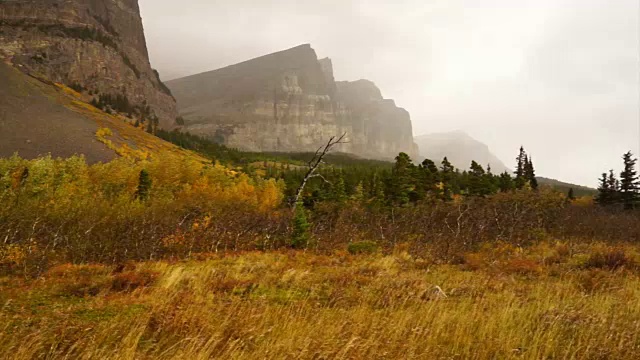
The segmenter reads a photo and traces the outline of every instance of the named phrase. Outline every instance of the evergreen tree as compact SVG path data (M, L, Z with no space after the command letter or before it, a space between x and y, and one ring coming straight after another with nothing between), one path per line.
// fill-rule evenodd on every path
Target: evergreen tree
M306 211L302 204L298 204L296 208L295 213L293 219L292 230L291 246L296 249L302 249L307 247L310 237L310 224L308 221Z
M372 180L371 196L373 199L373 204L377 206L379 205L383 205L385 200L384 183L381 176L376 174Z
M433 174L437 174L438 173L438 169L436 165L433 161L429 159L425 159L421 164L424 169L429 172Z
M517 158L516 157L517 162L516 171L514 172L515 176L515 186L518 190L524 188L526 181L525 175L526 163L528 160L526 153L523 146L521 146L519 154Z
M136 193L136 198L143 201L148 199L152 184L151 178L148 172L144 169L140 171L139 177L139 181Z
M449 161L447 157L444 157L441 164L441 175L440 180L442 184L442 198L444 201L448 201L452 200L453 191L452 190L453 184L453 179L455 175L455 169Z
M354 190L354 192L352 196L351 195L351 199L358 202L363 200L364 198L364 187L362 181L358 183Z
M468 189L469 195L474 196L485 196L491 194L491 187L485 172L481 165L474 161L472 161L470 168L471 171L468 174L469 179L468 184Z
M610 202L610 192L609 179L606 173L602 173L602 177L599 180L598 194L596 198L596 202L600 205L608 205Z
M516 187L515 186L513 179L510 174L510 173L505 171L505 172L500 175L498 179L498 186L500 191L503 192L507 192L512 190Z
M625 209L632 209L638 206L639 199L638 192L640 185L638 175L636 169L636 165L637 159L633 157L632 153L630 151L623 155L624 169L620 176L620 199L623 204Z
M610 203L612 204L616 204L620 202L620 181L617 179L615 174L613 170L610 170L609 173L608 183Z
M409 156L405 153L400 153L396 158L396 162L392 170L392 174L389 185L389 194L393 203L399 205L405 205L409 203L410 199L410 195L414 188L412 176L413 171L412 170L413 165Z
M419 168L419 173L417 191L419 191L420 198L423 199L427 197L427 194L435 192L438 190L437 187L439 172L437 167L435 163L431 160L425 159Z
M526 180L534 191L538 189L538 183L535 175L535 171L532 159L531 157L527 157L525 163L525 173L524 175Z
M347 199L346 188L344 178L341 173L339 176L338 174L338 179L334 186L333 191L333 197L335 201L339 202L343 202Z
M576 198L574 193L574 189L572 188L570 188L567 195L567 199L571 201L575 200Z

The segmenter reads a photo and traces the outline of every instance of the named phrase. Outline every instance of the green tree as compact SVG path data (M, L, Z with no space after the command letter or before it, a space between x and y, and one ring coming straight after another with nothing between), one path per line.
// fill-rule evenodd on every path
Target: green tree
M469 179L468 186L469 195L474 196L485 196L491 194L491 185L487 176L484 169L476 161L472 161L470 168L471 171L468 174Z
M526 169L527 156L523 146L521 146L520 149L519 154L516 159L517 163L515 174L515 186L518 190L524 188L526 181L525 173Z
M534 191L538 189L538 182L535 173L534 165L533 164L532 157L528 157L525 162L525 173L524 175L526 180Z
M432 174L436 174L438 173L438 169L434 161L433 161L429 159L425 159L421 164L423 168L427 171Z
M623 155L624 169L620 175L620 194L619 192L620 199L623 204L625 209L632 209L638 206L639 197L637 192L640 188L639 179L636 168L637 159L633 157L633 155L630 151Z
M359 202L364 200L364 186L362 181L360 181L356 186L354 189L353 195L351 197L352 200Z
M507 192L512 190L516 187L515 186L513 179L509 172L505 172L500 175L498 179L498 186L500 191L503 192Z
M602 177L599 179L598 194L596 198L596 202L600 205L608 205L610 202L610 192L609 179L606 173L602 173Z
M409 156L405 153L401 153L396 157L396 161L393 168L389 185L389 193L392 203L398 205L407 205L410 201L410 194L414 191L413 170L414 166Z
M454 178L456 175L455 169L451 163L449 162L447 157L444 157L441 163L441 173L440 180L442 184L442 198L444 201L448 201L452 200L453 192L453 186Z
M610 204L618 204L620 201L620 182L617 178L613 170L609 171L608 183Z
M310 224L307 218L306 210L303 205L304 204L299 203L295 210L292 227L293 231L292 230L291 246L296 249L302 249L307 247L309 242L310 236Z
M333 196L336 202L344 202L347 198L345 182L344 178L342 174L338 174L338 179L335 184L333 188Z
M570 188L567 195L567 199L571 201L575 200L576 198L574 193L574 189L572 188Z
M147 170L144 169L140 171L138 185L136 193L136 198L143 201L148 199L152 185L152 180Z

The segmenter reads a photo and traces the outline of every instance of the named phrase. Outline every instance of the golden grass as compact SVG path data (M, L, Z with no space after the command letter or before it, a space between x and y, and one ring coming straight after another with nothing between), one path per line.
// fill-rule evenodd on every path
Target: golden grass
M226 256L205 256L197 262L125 264L116 269L98 265L63 265L50 270L43 278L29 281L19 278L0 278L0 354L6 358L143 359L406 359L545 359L636 359L640 350L640 281L635 265L636 247L577 246L564 244L545 244L529 249L494 247L469 256L462 265L432 265L428 260L411 258L408 254L352 256L345 252L328 255L301 253L249 253ZM592 253L622 250L629 256L627 264L614 270L588 266ZM438 285L446 296L436 290Z

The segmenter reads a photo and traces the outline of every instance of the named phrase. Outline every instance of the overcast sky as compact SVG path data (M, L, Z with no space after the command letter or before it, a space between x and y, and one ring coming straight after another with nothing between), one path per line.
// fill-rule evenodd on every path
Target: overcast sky
M394 99L411 113L415 135L462 129L487 145L510 167L521 143L532 154L539 175L594 186L600 173L610 168L620 170L620 156L628 150L640 153L639 74L639 0L633 0L237 0L215 1L203 0L139 0L152 63L165 80L215 69L309 42L320 57L332 57L336 80L370 79L380 87L385 97Z

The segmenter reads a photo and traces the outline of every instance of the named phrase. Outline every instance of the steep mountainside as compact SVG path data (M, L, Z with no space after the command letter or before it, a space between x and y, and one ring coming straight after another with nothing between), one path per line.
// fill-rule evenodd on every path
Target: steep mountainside
M24 74L8 65L0 62L0 121L0 157L8 157L16 153L25 158L33 158L50 153L58 157L67 157L77 154L84 154L88 162L108 161L116 158L116 153L98 140L95 135L99 127L98 123L64 106L65 103L71 104L63 92L56 90L54 86L46 84Z
M313 151L332 136L347 132L350 141L338 150L369 158L391 159L401 152L416 153L409 113L395 106L393 100L384 100L379 90L372 82L335 83L331 59L319 60L310 45L303 45L288 50L272 54L221 69L166 82L178 101L179 110L185 121L185 130L198 135L204 136L229 146L252 151L273 151L284 152Z
M160 127L174 128L177 115L174 98L160 80L157 73L150 66L142 24L137 0L5 0L0 2L0 57L19 67L24 71L57 82L66 84L93 96L125 97L140 117L158 118Z
M30 76L7 64L0 62L0 157L9 157L16 153L23 158L33 158L50 154L55 157L68 157L74 155L83 155L89 163L105 162L121 156L136 159L145 159L153 156L164 158L171 156L187 157L205 162L209 161L191 152L183 150L154 136L134 127L123 116L107 114L82 101L82 96L68 87Z
M428 134L416 137L415 140L419 147L421 158L428 158L438 163L446 156L451 163L456 167L462 170L468 170L473 159L485 168L490 164L493 173L501 173L505 171L512 172L503 162L490 152L488 146L474 139L467 134L461 131L455 131L453 132Z

